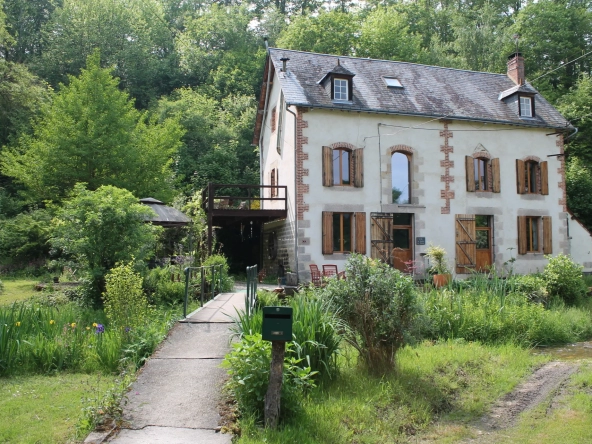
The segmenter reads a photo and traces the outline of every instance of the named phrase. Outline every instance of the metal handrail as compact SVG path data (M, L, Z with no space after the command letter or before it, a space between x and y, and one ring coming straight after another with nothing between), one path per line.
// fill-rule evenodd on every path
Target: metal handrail
M247 289L245 299L245 314L249 317L253 312L255 307L257 295L258 274L257 269L257 265L246 268L247 276Z
M200 293L201 299L201 306L203 307L204 303L205 287L207 272L209 269L211 277L211 298L214 299L216 292L216 285L217 283L218 293L221 289L222 270L223 264L217 264L209 266L193 267L188 267L184 269L185 279L185 293L183 314L185 319L187 315L189 282L193 276L193 270L199 270L200 278L200 285L201 289ZM216 271L218 268L218 274Z
M222 199L230 201L238 201L248 203L244 208L229 208L225 209L251 209L252 202L257 202L278 201L283 202L283 210L287 210L287 186L283 185L255 185L233 184L219 184L209 183L207 187L202 190L202 208L206 211L214 210L214 199ZM234 189L245 190L247 195L218 195L217 190L225 189L234 188ZM274 189L276 190L274 197L267 197L263 196L263 190Z

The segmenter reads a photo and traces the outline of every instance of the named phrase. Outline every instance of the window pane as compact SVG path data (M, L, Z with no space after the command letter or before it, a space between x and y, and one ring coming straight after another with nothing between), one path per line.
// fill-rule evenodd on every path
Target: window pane
M395 248L410 249L409 240L409 229L393 229L393 243Z
M524 117L532 117L531 99L528 97L520 97L520 115Z
M475 217L477 227L488 227L489 225L489 216L477 215Z
M340 173L341 169L340 162L341 158L340 154L341 150L333 150L333 171L334 185L338 185L341 184L341 180Z
M534 162L526 162L526 179L527 191L530 193L536 193L537 191L536 180L537 164Z
M489 230L477 230L476 233L476 238L477 246L476 244L477 249L489 249Z
M479 183L479 159L474 159L474 174L475 190L480 190Z
M341 213L334 213L333 216L333 251L341 251Z
M539 248L538 243L539 245L538 236L538 219L536 218L531 218L532 236L532 250L530 251L539 251Z
M350 178L349 174L350 168L350 153L349 151L341 150L341 157L342 155L341 166L342 170L341 172L342 180L342 184L346 184L346 185L350 184Z
M396 225L411 225L411 221L412 215L411 213L395 213L393 216L393 224Z
M334 82L334 100L345 101L349 100L348 99L347 94L347 80L341 79L335 79Z
M352 215L347 213L342 214L343 218L343 250L341 251L350 252L351 250L351 229Z
M397 152L392 155L391 160L392 188L392 202L400 204L410 204L410 176L409 172L410 163L409 158L406 154Z

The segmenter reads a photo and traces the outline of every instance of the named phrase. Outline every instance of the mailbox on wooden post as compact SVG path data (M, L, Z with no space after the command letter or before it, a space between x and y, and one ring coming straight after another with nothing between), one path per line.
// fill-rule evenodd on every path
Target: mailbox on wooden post
M292 341L292 307L263 307L262 339L270 341Z
M280 410L280 398L283 375L283 368L285 352L285 343L292 340L292 307L272 307L263 307L262 339L272 341L272 350L270 374L270 379L267 392L265 396L264 405L265 426L273 429L277 427Z

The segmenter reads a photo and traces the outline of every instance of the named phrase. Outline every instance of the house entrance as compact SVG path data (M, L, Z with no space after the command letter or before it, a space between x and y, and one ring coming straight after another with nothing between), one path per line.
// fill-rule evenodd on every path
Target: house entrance
M407 263L412 260L413 254L413 244L412 240L413 232L412 228L413 214L409 213L371 213L371 257L385 262L397 269L403 271L407 270Z
M457 214L456 217L456 272L466 274L475 271L486 271L488 267L492 265L492 244L491 217L482 215Z

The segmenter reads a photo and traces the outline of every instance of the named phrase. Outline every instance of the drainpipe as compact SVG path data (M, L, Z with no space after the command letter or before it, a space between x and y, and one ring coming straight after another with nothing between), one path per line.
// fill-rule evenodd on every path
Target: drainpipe
M295 255L296 273L297 285L299 282L299 271L298 238L297 215L297 150L297 116L294 112L289 109L289 105L286 103L286 111L292 114L295 118L294 125L294 191L295 195L294 208L294 231L295 237L294 236Z
M259 144L258 144L260 152L259 154L260 166L260 184L263 184L263 153L262 140L264 131L263 131L266 119L268 107L269 85L271 72L271 68L272 62L270 54L268 49L268 67L265 96L264 109L262 120L262 126L260 131ZM267 39L266 42L267 45Z

